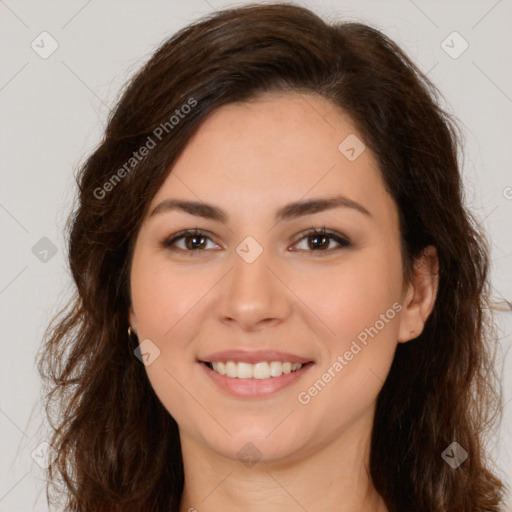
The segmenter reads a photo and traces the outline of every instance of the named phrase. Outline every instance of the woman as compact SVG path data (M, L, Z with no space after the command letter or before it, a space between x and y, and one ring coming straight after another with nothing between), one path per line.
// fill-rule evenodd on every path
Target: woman
M498 414L498 385L485 335L493 329L484 315L488 267L487 244L463 204L455 122L437 106L437 90L396 45L376 29L357 23L327 24L309 10L293 5L276 4L224 10L185 28L162 45L129 85L111 116L102 142L79 172L79 202L69 225L69 259L77 290L75 299L49 329L39 363L42 376L53 386L47 405L60 404L52 445L58 454L50 468L50 479L61 477L68 492L68 510L107 511L327 510L346 511L498 511L504 486L488 466L481 436Z

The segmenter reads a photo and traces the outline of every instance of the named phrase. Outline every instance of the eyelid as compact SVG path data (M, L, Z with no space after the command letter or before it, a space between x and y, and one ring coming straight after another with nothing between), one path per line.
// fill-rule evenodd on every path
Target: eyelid
M312 228L304 232L300 233L299 237L293 245L296 245L303 240L309 237L321 235L326 236L340 245L334 249L327 250L305 251L307 252L320 255L325 254L329 254L336 250L350 247L353 245L350 238L339 232L335 230L329 230L324 227L320 228L321 229Z
M160 244L163 247L172 250L180 251L185 253L200 252L204 252L204 250L188 251L181 249L172 247L175 243L175 242L187 236L201 236L213 241L212 237L213 235L208 231L197 228L192 229L185 229L175 233L163 239Z
M305 252L314 253L329 254L336 250L351 247L352 243L348 237L337 231L333 230L327 230L325 226L319 229L313 227L299 234L293 245L294 246L308 237L318 235L323 235L328 237L338 243L339 247L327 250L310 250ZM207 249L187 250L181 249L174 246L177 241L188 236L200 236L208 239L218 245L212 238L212 234L208 231L197 228L191 229L185 229L165 238L159 244L164 248L189 255L196 253L200 254L208 250ZM294 252L300 252L295 249Z

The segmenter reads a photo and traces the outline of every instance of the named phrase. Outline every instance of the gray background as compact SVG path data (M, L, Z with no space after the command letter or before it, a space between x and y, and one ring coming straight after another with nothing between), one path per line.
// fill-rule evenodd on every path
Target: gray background
M75 192L73 172L100 140L108 114L123 84L167 37L198 17L226 6L245 4L211 0L191 0L185 4L168 1L40 1L0 0L0 71L1 157L0 220L3 256L0 271L1 352L0 367L0 511L46 511L43 470L45 447L38 448L46 439L40 402L41 389L35 367L35 358L45 326L71 293L63 229ZM466 135L463 165L467 201L492 239L492 281L495 301L504 309L495 316L500 328L498 371L503 375L504 403L502 427L488 438L493 460L502 478L512 487L512 390L511 321L512 281L511 277L512 243L510 224L512 208L511 138L512 128L512 0L448 1L404 0L389 1L296 1L330 20L342 19L368 22L398 42L444 94L443 106L458 117ZM40 34L46 30L58 44L57 51L46 57L53 40ZM462 54L454 58L463 49L464 39L469 46ZM463 37L450 36L455 30Z

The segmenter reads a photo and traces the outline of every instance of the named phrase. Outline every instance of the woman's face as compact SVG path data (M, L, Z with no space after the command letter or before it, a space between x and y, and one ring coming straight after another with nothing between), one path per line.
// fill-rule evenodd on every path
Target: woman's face
M371 429L376 398L388 374L397 344L414 336L407 307L401 307L409 292L403 281L397 209L378 172L377 163L348 118L322 97L290 93L269 95L249 103L232 104L219 108L201 125L154 198L137 238L132 265L130 322L142 344L147 374L157 396L179 425L182 444L233 459L269 461L290 461L347 439L357 440ZM205 364L215 362L216 372Z

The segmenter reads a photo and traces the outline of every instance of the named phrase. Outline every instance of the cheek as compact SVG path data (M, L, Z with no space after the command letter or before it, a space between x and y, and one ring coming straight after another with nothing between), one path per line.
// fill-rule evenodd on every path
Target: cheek
M298 293L330 330L330 338L337 348L341 348L377 322L381 326L381 315L385 315L386 325L385 331L391 335L389 325L395 327L398 322L396 311L392 306L400 299L401 285L401 261L398 253L376 248L353 253L339 264L328 269L324 268L315 275L310 274L307 281L302 281Z
M137 318L138 331L142 336L152 339L163 341L172 331L174 327L190 312L200 299L206 284L199 283L199 278L193 273L177 270L162 258L156 258L141 251L140 255L135 255L132 267L131 281L133 309Z
M183 385L191 378L190 371L197 371L195 342L200 336L207 313L205 306L208 302L205 296L220 278L215 272L198 272L193 265L185 265L180 268L171 264L165 256L152 254L149 250L141 249L140 253L134 256L131 278L132 292L132 304L137 320L137 328L140 341L148 339L157 346L158 357L145 368L153 388L163 403L173 408L170 412L174 415L182 404L187 404L189 399L184 391Z
M189 402L189 398L184 390L190 377L188 360L193 361L192 353L187 350L187 340L194 338L197 322L191 323L187 321L205 290L186 272L178 272L163 259L156 258L147 251L142 250L134 255L131 276L132 306L136 317L139 342L148 343L144 340L150 340L151 362L144 367L153 390L161 402L173 417L182 419L187 418L186 407Z
M332 428L341 417L348 421L362 415L375 400L386 379L396 350L399 321L401 280L400 260L382 251L359 257L349 265L333 268L331 278L323 280L323 286L318 283L310 291L311 307L334 333L323 338L324 356L316 372L306 382L298 399L310 411L315 410L317 415L328 417Z

